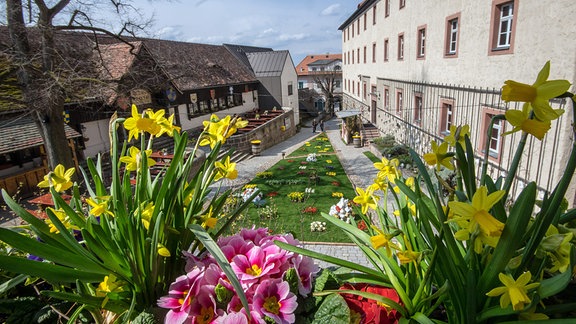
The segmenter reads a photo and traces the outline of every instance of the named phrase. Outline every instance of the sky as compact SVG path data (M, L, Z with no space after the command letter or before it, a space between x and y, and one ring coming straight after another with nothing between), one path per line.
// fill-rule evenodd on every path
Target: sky
M154 24L149 31L151 37L163 39L208 44L237 44L272 48L276 50L289 50L295 66L307 55L331 53L341 53L341 33L338 28L355 10L359 1L351 0L174 0L168 1L134 0L133 4L148 14L154 14Z

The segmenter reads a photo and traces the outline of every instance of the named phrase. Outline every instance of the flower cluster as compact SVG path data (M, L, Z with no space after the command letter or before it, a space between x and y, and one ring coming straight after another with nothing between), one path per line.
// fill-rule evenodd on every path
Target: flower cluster
M252 187L253 186L247 187L245 185L244 189L240 195L242 198L245 203L258 189L256 186Z
M305 188L305 193L308 194L312 194L316 191L315 190L314 188L307 187L309 188Z
M300 168L299 169L303 170L307 168L307 166L303 165L298 167Z
M330 176L336 176L336 172L330 171L325 173L327 174L325 175Z
M267 171L263 172L260 172L256 173L256 177L259 178L265 179L272 178L273 176L273 172Z
M353 218L353 212L351 207L349 203L349 200L342 197L337 204L331 206L329 213L329 215L336 217L343 221L347 223L351 223L351 219Z
M332 197L338 198L342 198L343 197L343 193L341 192L332 192Z
M317 157L316 153L311 153L307 156L306 161L309 162L315 162L317 161Z
M317 213L318 209L318 208L313 206L309 206L305 208L304 207L303 213L306 213L313 214Z
M250 323L294 323L298 297L307 297L311 292L313 279L319 270L312 259L281 249L273 243L278 240L296 246L301 244L289 234L283 235L269 235L266 227L257 229L243 229L239 234L218 239L218 245L238 278L246 298L248 310L243 307L241 299L212 255L204 255L197 257L185 252L187 262L185 270L186 274L179 277L171 284L168 295L160 298L157 305L170 310L165 319L165 323L248 323L251 317Z
M304 200L304 196L305 196L303 192L292 192L287 195L290 200L294 202L301 202Z
M310 228L311 232L322 232L326 231L326 222L314 221L310 223Z

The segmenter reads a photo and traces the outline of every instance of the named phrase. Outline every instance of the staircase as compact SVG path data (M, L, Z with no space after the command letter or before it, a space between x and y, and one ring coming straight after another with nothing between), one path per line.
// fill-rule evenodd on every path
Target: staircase
M376 126L370 123L364 123L362 129L362 133L361 135L363 139L364 145L368 145L373 142L374 139L377 138L381 137L380 133Z
M252 154L248 152L242 151L234 151L230 157L230 161L236 163L252 158ZM218 155L218 160L221 160L224 156L224 155L228 153L228 151L225 147L225 149L221 149Z

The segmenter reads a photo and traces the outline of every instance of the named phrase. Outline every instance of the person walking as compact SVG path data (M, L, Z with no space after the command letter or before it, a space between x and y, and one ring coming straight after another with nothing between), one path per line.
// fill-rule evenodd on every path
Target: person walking
M325 120L321 119L319 125L322 133L323 131L324 133L324 121Z
M313 133L314 133L316 132L317 122L315 118L312 123Z

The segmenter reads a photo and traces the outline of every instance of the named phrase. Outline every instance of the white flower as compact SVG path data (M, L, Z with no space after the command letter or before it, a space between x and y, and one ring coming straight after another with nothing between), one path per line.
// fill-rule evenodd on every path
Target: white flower
M308 167L306 166L300 166L299 169L305 169Z
M315 192L315 189L313 188L306 188L305 191L305 193L310 194L311 194Z
M310 153L307 157L306 161L309 162L316 162L317 160L317 158L316 153Z
M322 232L326 230L326 224L327 223L318 221L314 221L310 223L310 230L313 232Z

